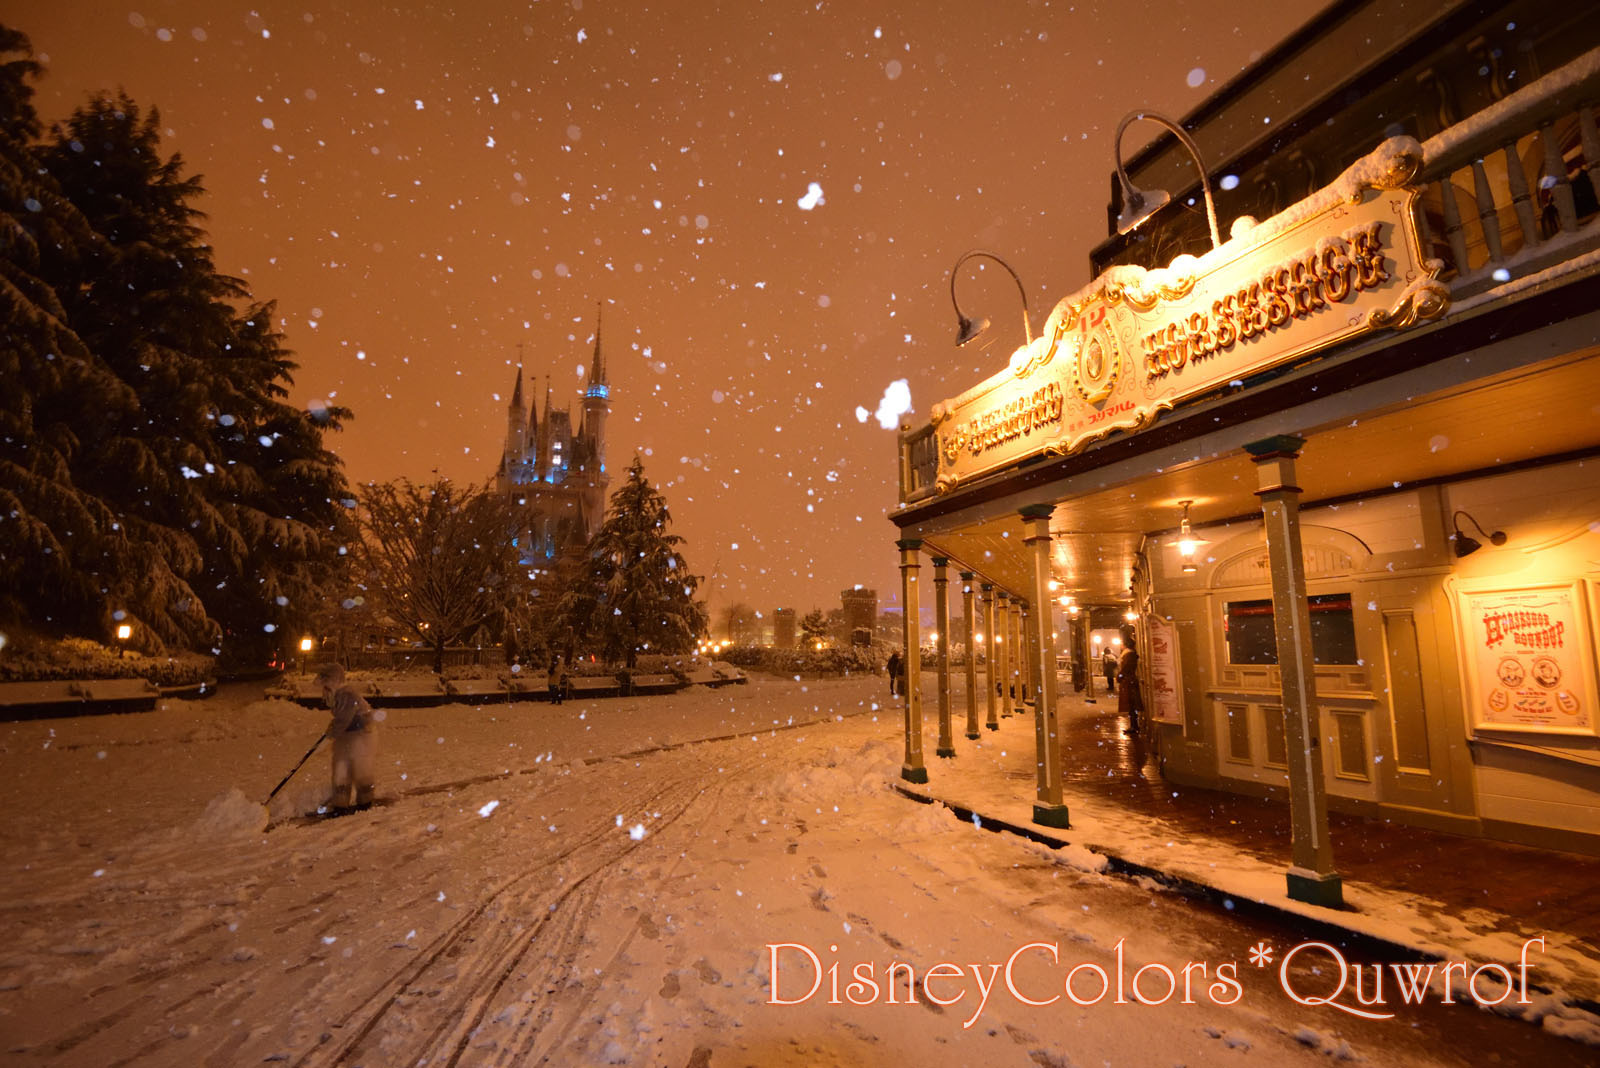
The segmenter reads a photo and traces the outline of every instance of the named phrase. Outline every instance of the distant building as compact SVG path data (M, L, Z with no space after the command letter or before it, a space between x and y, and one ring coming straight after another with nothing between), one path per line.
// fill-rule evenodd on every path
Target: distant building
M780 649L794 649L798 641L798 623L795 610L791 608L778 608L773 613L773 647Z
M523 369L519 363L509 408L506 440L495 486L517 506L520 516L514 538L519 560L537 578L551 570L559 559L579 556L604 517L609 479L605 465L605 422L609 409L609 389L604 368L598 312L594 348L576 427L570 405L556 408L548 383L542 413L535 401L523 401Z
M848 641L850 634L859 628L865 628L870 634L873 630L877 616L877 590L857 586L841 592L841 603L843 611L843 638Z

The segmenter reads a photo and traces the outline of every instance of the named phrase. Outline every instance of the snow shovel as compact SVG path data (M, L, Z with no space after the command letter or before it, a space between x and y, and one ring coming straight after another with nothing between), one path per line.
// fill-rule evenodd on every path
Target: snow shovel
M272 791L262 803L263 808L267 807L273 799L313 754L327 736L328 732L324 731L312 746Z

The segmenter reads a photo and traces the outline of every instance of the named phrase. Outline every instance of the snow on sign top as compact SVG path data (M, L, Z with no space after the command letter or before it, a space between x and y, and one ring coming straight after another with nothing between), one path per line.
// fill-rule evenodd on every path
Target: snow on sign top
M1449 289L1436 279L1443 263L1423 259L1415 212L1416 190L1407 186L1423 157L1415 139L1397 136L1357 162L1333 183L1264 223L1235 225L1233 238L1200 257L1181 256L1165 269L1113 266L1087 287L1059 301L1040 336L1011 354L1008 368L950 401L935 405L929 416L938 438L938 490L943 493L978 475L1038 454L1069 454L1114 431L1139 431L1176 404L1372 331L1401 328L1442 315L1449 305Z

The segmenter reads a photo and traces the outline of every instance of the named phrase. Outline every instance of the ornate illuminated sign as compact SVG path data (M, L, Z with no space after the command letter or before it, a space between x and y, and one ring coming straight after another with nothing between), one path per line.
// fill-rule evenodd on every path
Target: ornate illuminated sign
M981 474L1034 455L1072 453L1112 431L1136 431L1184 400L1231 386L1240 388L1251 377L1372 331L1398 329L1444 314L1449 290L1436 278L1443 264L1423 258L1417 236L1414 189L1405 186L1421 163L1421 147L1411 138L1394 138L1350 168L1334 183L1263 224L1235 228L1234 238L1201 258L1181 257L1165 270L1112 267L1091 285L1058 303L1040 337L1012 354L1009 369L931 411L938 440L938 488L942 492Z

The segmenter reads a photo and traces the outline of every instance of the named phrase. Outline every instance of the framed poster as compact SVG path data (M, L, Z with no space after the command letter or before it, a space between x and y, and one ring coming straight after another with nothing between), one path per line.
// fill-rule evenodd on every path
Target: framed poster
M1146 620L1149 647L1148 666L1149 694L1147 704L1147 716L1155 722L1182 724L1183 720L1183 707L1180 660L1178 655L1176 630L1170 620L1151 615Z
M1594 651L1583 585L1575 582L1515 587L1462 590L1459 603L1463 632L1463 655L1472 725L1477 729L1594 735L1597 731Z

